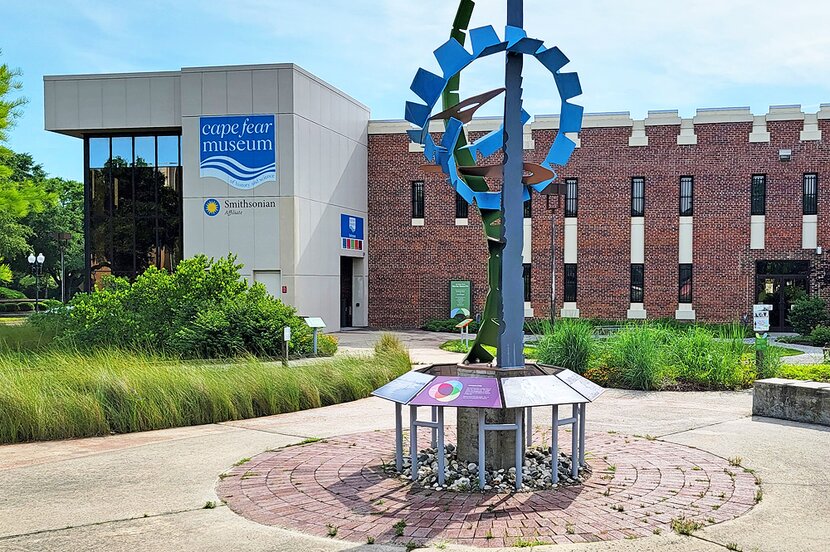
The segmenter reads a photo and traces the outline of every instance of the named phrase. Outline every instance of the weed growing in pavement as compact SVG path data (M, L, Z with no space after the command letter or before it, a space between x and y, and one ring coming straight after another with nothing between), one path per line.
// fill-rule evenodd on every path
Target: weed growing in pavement
M207 501L203 507L203 509L212 509L216 508L216 504L217 505L215 501Z
M729 464L732 466L736 467L740 467L742 463L743 458L739 456L735 456L728 459Z
M673 531L680 535L689 536L695 531L701 529L702 524L694 520L687 518L683 516L671 519L670 525Z
M327 535L330 537L334 537L336 536L338 531L338 527L331 524L326 524L327 530Z
M763 498L763 492L760 488L756 490L755 499L755 503L757 504L761 502Z
M488 540L490 540L494 538L494 537L491 530L489 529L488 529L485 535L485 539Z
M406 552L411 552L411 551L422 547L422 544L414 541L415 540L409 540L405 545Z
M393 528L397 537L403 536L405 527L407 526L406 522L404 520L400 520L394 524Z
M575 534L575 529L573 524L569 522L567 523L566 524L566 534Z
M242 465L250 461L251 459L250 457L246 457L241 459L232 465L234 466L234 467Z
M369 545L373 545L375 542L375 538L371 536L367 536L367 544Z
M550 544L550 542L542 541L538 539L530 540L526 540L519 538L514 542L513 546L519 548L532 548L536 546L544 546Z
M658 527L657 527L653 529L652 533L655 535L659 535L662 533L662 529Z
M736 543L731 542L726 544L726 549L730 551L737 552L742 552L742 550L737 543Z

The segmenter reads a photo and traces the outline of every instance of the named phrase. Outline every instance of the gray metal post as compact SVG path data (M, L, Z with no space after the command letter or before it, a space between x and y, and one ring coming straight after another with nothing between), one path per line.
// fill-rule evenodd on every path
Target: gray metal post
M440 486L443 486L445 481L445 467L444 434L444 407L437 407L437 447L438 469L438 474L437 479Z
M571 477L575 479L578 475L579 463L579 415L580 409L578 404L572 404L572 416L574 419L572 427L572 444L571 467Z
M479 489L483 491L485 484L485 413L484 409L478 409L478 465L479 485Z
M580 407L580 414L581 412L579 427L579 461L580 467L584 467L586 465L585 458L585 437L586 415L586 406L587 406L584 402Z
M396 470L399 474L402 472L403 462L403 452L402 419L402 405L399 403L395 403L395 427L396 433L395 437L396 455Z
M523 418L524 408L516 408L515 457L516 476L515 483L517 492L522 488L522 472L524 455L523 438Z
M526 447L529 448L533 445L533 420L532 407L527 407L526 412L525 422L526 426Z
M500 236L504 246L502 257L499 286L501 291L501 300L498 305L499 330L498 334L497 365L501 369L524 367L523 342L524 311L522 269L523 229L523 147L522 108L522 80L523 54L518 52L508 52L506 56L505 75L504 130L504 160L502 186L502 220ZM507 0L507 25L523 28L523 0Z
M559 478L558 473L558 457L559 453L558 434L558 405L552 405L552 426L551 449L551 454L552 458L551 465L551 475L552 483L554 484L558 483Z
M411 481L417 481L418 465L417 438L417 427L414 422L417 420L417 406L410 405L410 445L411 467Z
M431 435L431 448L437 448L437 428L433 427ZM433 423L437 422L437 415L438 407L432 405L431 410L431 420Z
M318 329L314 327L313 332L313 354L316 355L318 351L318 336L317 338Z

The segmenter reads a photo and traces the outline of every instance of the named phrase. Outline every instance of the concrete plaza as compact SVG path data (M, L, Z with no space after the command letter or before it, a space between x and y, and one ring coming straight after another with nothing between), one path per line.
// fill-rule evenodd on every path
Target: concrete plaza
M237 550L241 551L304 550L398 550L402 548L311 536L247 521L217 500L217 478L240 460L313 437L322 438L392 428L394 421L389 403L372 398L351 403L284 415L203 426L79 440L0 446L0 550L28 551L59 550ZM588 409L589 431L652 436L661 442L698 448L724 458L742 457L742 465L754 469L762 481L763 499L752 510L734 520L707 527L686 538L665 531L661 535L602 543L554 545L549 550L639 550L718 551L729 546L746 551L821 551L830 549L830 475L827 463L830 446L830 429L750 416L752 392L722 393L641 392L610 390ZM436 349L447 336L414 332L401 333L416 362L455 361L461 356ZM354 352L369 348L375 336L370 332L340 333L342 350ZM541 410L534 421L539 425L547 423ZM218 502L215 508L204 508L210 502Z

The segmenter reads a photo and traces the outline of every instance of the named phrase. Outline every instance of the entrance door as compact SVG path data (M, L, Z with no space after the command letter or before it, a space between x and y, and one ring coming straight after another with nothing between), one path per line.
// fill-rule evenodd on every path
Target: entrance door
M340 327L352 327L353 281L353 259L350 257L340 257L340 302L341 306Z
M792 327L788 319L788 314L793 303L799 298L808 294L809 261L759 261L756 266L756 303L761 304L768 304L772 306L770 314L770 331L792 331Z

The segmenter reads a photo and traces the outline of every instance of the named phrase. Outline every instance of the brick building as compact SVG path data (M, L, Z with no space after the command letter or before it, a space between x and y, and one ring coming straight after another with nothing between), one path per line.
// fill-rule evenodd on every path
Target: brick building
M821 245L830 244L830 190L822 184L830 172L830 104L806 115L799 106L775 106L766 115L754 116L748 108L700 109L693 118L683 119L674 111L650 112L646 120L634 121L628 113L587 114L575 154L559 175L568 190L562 201L535 194L525 214L526 316L549 317L552 305L557 316L621 320L632 318L731 321L751 312L753 302L772 303L772 329L787 328L785 312L794 298L806 292L830 298L830 274ZM405 121L374 121L369 124L368 161L369 325L381 327L413 327L449 315L449 280L471 280L475 313L481 311L486 294L486 250L480 218L472 205L468 216L442 175L423 173L424 156L407 139ZM538 117L525 128L525 160L540 163L557 132L558 116ZM468 128L473 138L498 127L499 119L475 119Z

